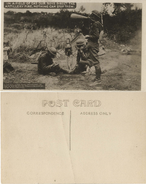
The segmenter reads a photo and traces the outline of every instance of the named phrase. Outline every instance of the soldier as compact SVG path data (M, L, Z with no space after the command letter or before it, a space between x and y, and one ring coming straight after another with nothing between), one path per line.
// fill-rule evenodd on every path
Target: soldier
M90 62L88 60L88 56L86 47L85 42L85 40L83 39L78 39L76 43L76 47L78 51L77 54L77 64L71 73L77 74L82 72L86 71L87 65L90 66Z
M69 73L68 71L61 68L60 68L59 64L55 64L53 61L53 58L55 58L57 52L55 48L53 47L49 48L47 51L43 51L38 60L38 70L39 74L47 75L48 74L52 72L56 73L56 74L61 72L65 73Z
M99 41L100 34L103 28L101 23L99 22L100 20L100 16L98 12L99 11L94 10L90 16L91 24L89 32L89 35L86 36L87 40L88 38L87 48L89 53L88 58L90 61L93 67L94 65L96 73L96 78L93 80L96 81L95 84L97 83L101 83L100 76L101 76L101 72L100 63L98 58L99 46L98 39Z

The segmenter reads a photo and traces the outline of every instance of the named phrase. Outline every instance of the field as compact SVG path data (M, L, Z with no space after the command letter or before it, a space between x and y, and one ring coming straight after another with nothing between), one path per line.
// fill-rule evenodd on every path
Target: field
M57 48L58 52L55 62L59 63L62 68L67 68L67 63L65 55L63 54L65 45L65 40L69 37L71 41L75 36L75 32L70 32L64 29L58 29L58 30L50 28L34 30L22 29L23 28L17 29L19 25L16 25L10 30L6 24L5 29L5 34L4 36L5 42L9 41L9 43L12 48L12 52L9 57L9 62L13 66L15 70L9 73L4 73L3 79L4 83L45 83L46 90L141 90L141 32L138 32L135 38L134 37L128 45L123 44L119 44L109 39L105 35L103 39L102 45L104 45L106 51L105 55L99 57L100 62L103 73L101 77L102 82L100 86L92 86L92 80L95 76L94 68L92 66L91 71L92 71L90 75L88 73L84 74L70 74L48 75L44 76L38 74L37 69L37 64L31 64L37 62L37 58L39 54L35 54L30 56L33 50L37 48L40 49L46 46L53 46ZM76 59L74 56L74 63ZM130 51L126 51L129 49L130 47Z

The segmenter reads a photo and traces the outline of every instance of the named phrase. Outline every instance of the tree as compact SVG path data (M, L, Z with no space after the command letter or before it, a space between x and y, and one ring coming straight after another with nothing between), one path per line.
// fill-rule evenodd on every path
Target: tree
M105 8L106 11L108 8L108 6L113 6L114 10L112 13L112 14L116 14L115 15L121 12L122 11L130 11L133 6L133 4L131 3L103 3L103 5Z
M14 12L13 11L9 11L5 14L10 15L14 15Z
M25 16L31 16L32 14L28 9L25 14L27 15Z

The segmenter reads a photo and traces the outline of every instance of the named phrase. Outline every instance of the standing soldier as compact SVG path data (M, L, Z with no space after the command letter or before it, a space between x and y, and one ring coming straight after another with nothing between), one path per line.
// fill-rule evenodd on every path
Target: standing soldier
M102 83L101 82L101 78L100 80L101 72L100 63L98 58L99 46L98 39L99 41L100 34L103 28L102 24L98 21L100 21L100 13L99 15L98 11L94 10L90 16L91 24L89 32L89 36L88 34L86 37L88 40L87 48L89 53L88 59L89 57L90 61L91 63L92 61L92 65L95 66L96 76L95 80L94 78L95 83L96 84L94 85Z

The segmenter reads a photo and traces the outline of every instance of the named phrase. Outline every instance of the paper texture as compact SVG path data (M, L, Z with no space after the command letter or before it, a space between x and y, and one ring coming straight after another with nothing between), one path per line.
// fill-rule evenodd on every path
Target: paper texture
M145 72L146 64L145 60L146 56L145 48L146 32L145 20L146 14L146 3L144 0L134 1L128 1L127 3L141 4L142 12L141 46L136 54L126 55L122 55L121 51L123 47L118 43L119 48L115 46L112 49L107 43L105 59L100 59L102 71L107 70L107 72L101 75L101 86L90 87L91 81L95 74L88 76L81 74L74 75L68 74L48 76L38 74L37 65L34 65L34 58L29 55L37 45L41 39L45 37L45 29L41 27L34 30L31 25L27 22L32 14L28 11L26 17L21 16L27 9L13 9L16 1L6 0L2 1L1 26L2 35L1 40L1 89L4 90L1 94L1 173L1 183L6 184L81 184L131 184L146 183L146 77ZM98 4L105 3L102 1L89 1L75 1L78 7L84 5L87 10L91 8L91 2L98 10ZM3 64L7 61L11 71L10 63L15 71L5 72ZM56 37L56 31L49 27L46 32L47 36L54 33ZM27 2L34 2L34 6L43 1L24 0ZM5 5L13 5L11 9L4 7L4 2L11 2ZM35 19L37 25L45 22ZM58 34L63 34L64 29L60 29L61 33L57 30ZM61 65L67 67L66 61ZM37 11L44 15L40 8ZM116 0L116 3L122 3L122 1ZM49 4L55 1L45 1ZM19 21L14 20L13 17L17 17ZM54 11L49 8L48 13ZM16 14L10 11L16 10ZM28 19L25 26L25 18ZM128 48L126 44L123 48ZM16 16L20 14L21 18Z
M91 94L85 93L16 93L2 93L2 183L91 183L146 183L146 146L145 142L146 138L146 115L145 111L146 99L145 93L98 93Z

